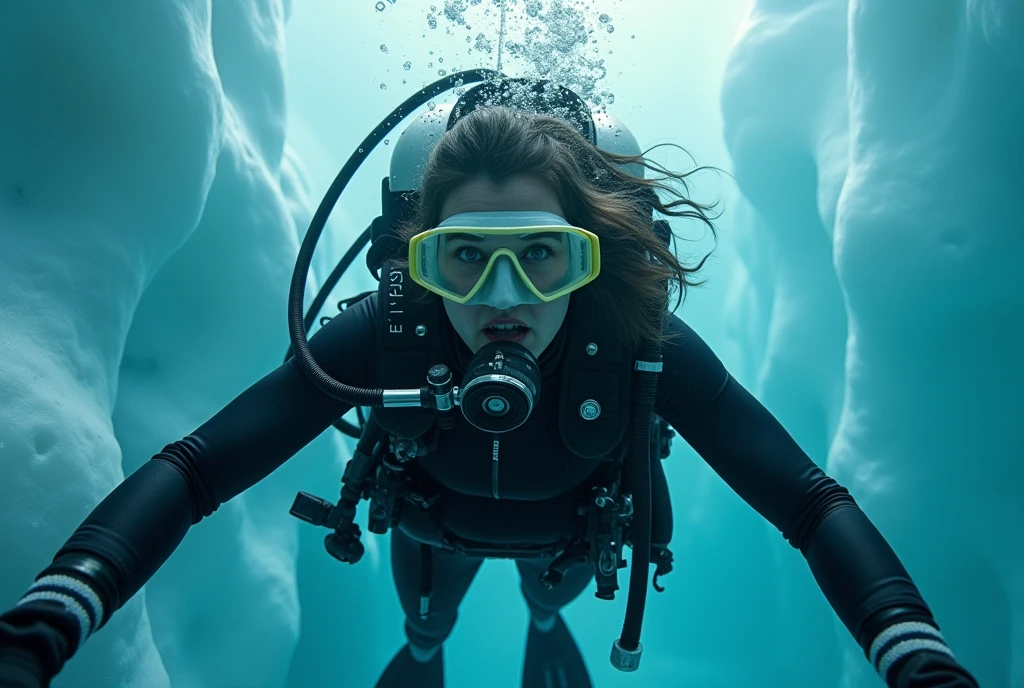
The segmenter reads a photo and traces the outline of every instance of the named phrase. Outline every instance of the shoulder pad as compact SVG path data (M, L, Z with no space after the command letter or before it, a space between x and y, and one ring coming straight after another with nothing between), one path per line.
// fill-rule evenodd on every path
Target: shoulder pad
M626 438L630 416L632 372L632 352L601 316L600 308L583 289L575 294L569 320L566 324L566 348L563 363L559 428L562 440L566 447L576 455L590 459L607 458ZM596 402L600 410L598 417L588 420L581 411L586 402Z

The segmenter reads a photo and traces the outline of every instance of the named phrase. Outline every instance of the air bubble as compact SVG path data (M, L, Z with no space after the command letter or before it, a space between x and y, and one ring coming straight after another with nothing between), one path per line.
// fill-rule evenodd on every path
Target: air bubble
M375 7L377 12L383 12L385 9L385 3L381 1L376 3Z
M475 37L474 48L489 53L493 52L493 43L481 32Z
M429 101L427 104L428 110L432 111L436 108L436 104L432 101Z

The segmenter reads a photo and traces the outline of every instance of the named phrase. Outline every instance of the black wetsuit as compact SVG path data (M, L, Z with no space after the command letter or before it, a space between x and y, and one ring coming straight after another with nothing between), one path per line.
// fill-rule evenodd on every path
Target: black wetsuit
M663 347L664 372L659 377L655 409L743 499L781 531L803 554L833 609L866 651L881 631L900 622L936 623L895 554L848 494L810 460L773 416L728 373L709 347L679 318L671 317L666 329L678 335ZM128 477L84 520L39 579L35 590L59 590L73 597L60 575L84 581L103 605L77 598L93 631L143 585L179 544L189 527L276 469L349 409L318 391L291 359L249 388L189 436L168 446ZM441 495L445 526L465 538L494 543L549 542L574 530L576 494L610 464L572 456L560 441L557 410L562 339L558 337L540 359L544 378L540 402L525 425L501 436L501 459L496 471L492 459L492 437L460 421L455 429L443 432L437 452L416 462ZM409 636L428 646L448 636L457 606L480 562L445 552L434 558L432 619L418 621L419 547L411 537L430 538L405 522L393 537L395 581L409 620ZM331 376L355 387L375 387L375 295L340 313L310 340L312 355ZM77 645L79 623L50 603L32 600L0 617L0 638L34 646L49 671L56 671ZM558 609L588 585L590 572L577 567L547 598L535 581L538 566L521 563L527 600L533 608ZM458 381L470 354L464 344L449 332L450 364ZM653 542L667 539L666 522L656 516Z

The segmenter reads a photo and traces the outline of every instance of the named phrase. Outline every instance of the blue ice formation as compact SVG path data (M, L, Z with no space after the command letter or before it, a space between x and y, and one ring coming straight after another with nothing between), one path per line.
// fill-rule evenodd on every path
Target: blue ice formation
M1024 15L1018 3L991 1L893 3L886 0L753 1L730 58L722 95L724 130L740 189L751 207L762 256L771 256L770 283L752 286L770 296L758 395L827 472L845 485L892 544L932 607L950 645L983 686L1009 688L1024 685L1024 544L1017 531L1024 520L1024 443L1019 432L1024 365L1019 342L1024 329L1024 297L1021 186L1024 182ZM780 649L809 684L863 687L878 685L861 653L842 631L837 646L821 642L831 619L813 604L809 589L794 569L790 586L802 604L780 622Z
M4 187L0 237L0 400L0 521L0 605L7 609L89 511L125 477L172 439L186 435L282 360L288 344L284 321L288 285L300 235L310 218L301 168L285 149L284 49L285 5L278 0L216 2L107 3L103 7L39 3L4 9L1 26L0 183ZM200 524L144 589L69 663L54 685L76 687L276 686L285 684L300 636L297 523L286 514L302 476L305 485L319 469L334 484L344 450L323 441Z

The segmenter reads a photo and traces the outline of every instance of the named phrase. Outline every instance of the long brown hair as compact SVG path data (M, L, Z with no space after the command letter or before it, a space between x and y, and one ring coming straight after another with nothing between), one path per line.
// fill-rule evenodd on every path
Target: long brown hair
M652 210L667 216L693 218L706 225L717 236L710 214L715 204L704 205L688 198L687 178L704 167L683 174L673 173L641 156L621 156L598 149L563 120L501 107L486 107L465 115L439 140L424 170L418 215L400 230L403 240L437 226L445 199L456 187L484 174L497 184L515 175L532 174L548 181L556 191L569 223L595 232L601 243L601 274L586 287L604 306L609 317L630 344L637 347L642 340L664 341L661 325L669 292L677 292L677 308L685 297L687 288L703 284L692 276L702 268L710 253L692 267L685 266L654 232ZM661 175L652 179L639 178L622 171L621 165L636 163ZM664 202L658 192L669 197Z

